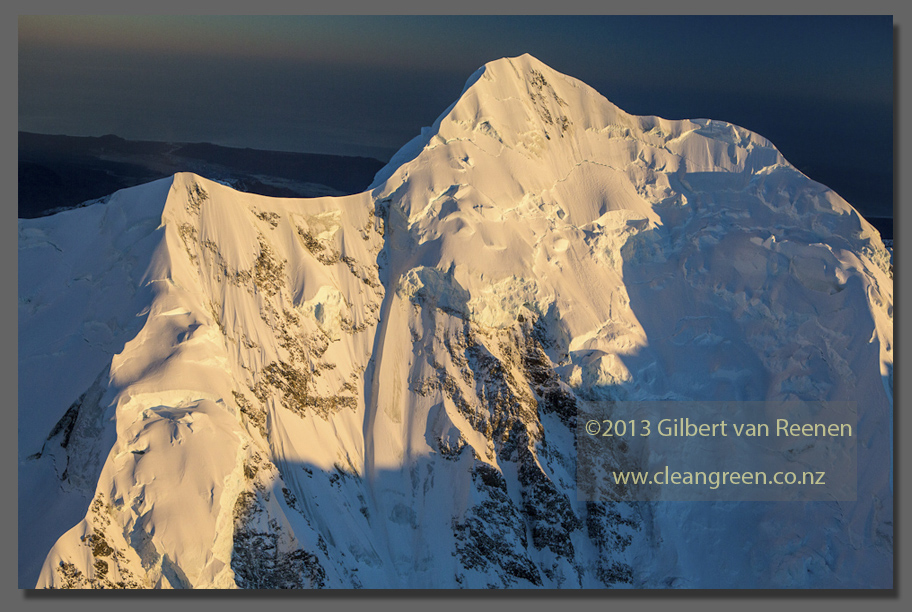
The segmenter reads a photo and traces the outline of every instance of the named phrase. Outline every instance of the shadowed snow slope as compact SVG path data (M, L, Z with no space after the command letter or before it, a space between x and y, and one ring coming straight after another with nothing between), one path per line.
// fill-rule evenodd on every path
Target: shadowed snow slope
M21 587L566 587L888 587L892 585L892 267L878 232L838 195L795 170L766 139L737 126L709 120L676 121L627 115L584 84L525 56L492 62L473 74L459 100L381 170L369 191L348 197L292 200L243 194L190 173L119 192L102 204L19 223L19 579ZM858 402L858 502L638 503L576 501L576 406L596 400L837 400Z

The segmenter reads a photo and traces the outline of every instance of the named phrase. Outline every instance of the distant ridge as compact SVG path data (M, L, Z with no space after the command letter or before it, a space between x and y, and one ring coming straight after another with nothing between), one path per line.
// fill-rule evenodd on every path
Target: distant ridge
M117 136L80 137L19 132L18 147L18 218L34 218L107 196L115 191L167 177L182 171L196 172L245 192L276 197L312 197L345 195L362 191L384 163L372 158L234 148L206 143L179 143L127 140Z

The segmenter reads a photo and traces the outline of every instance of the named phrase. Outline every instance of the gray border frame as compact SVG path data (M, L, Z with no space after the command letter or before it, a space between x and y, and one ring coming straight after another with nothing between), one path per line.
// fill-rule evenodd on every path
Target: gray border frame
M442 611L479 607L521 606L526 612L536 612L567 605L583 610L597 607L640 605L682 608L686 611L727 609L734 605L743 610L761 610L784 605L804 608L824 606L829 610L853 610L857 608L900 609L900 602L912 600L907 589L909 543L903 526L897 524L893 590L884 592L732 591L539 592L515 591L458 594L448 591L332 592L327 594L308 593L228 594L222 592L154 593L145 591L114 596L85 592L46 596L16 589L16 556L11 552L3 557L4 603L18 609L108 610L128 607L134 610L154 610L163 606L221 611L244 610L254 606L332 609L356 607L395 611L424 610ZM892 14L894 18L894 210L900 233L906 236L912 215L898 210L905 194L903 176L908 176L910 136L901 101L909 100L908 49L901 36L910 9L896 0L855 3L840 0L823 5L817 2L776 0L756 7L737 6L716 0L700 0L686 5L665 1L611 8L590 0L563 2L558 6L541 0L501 3L465 1L434 11L421 2L398 0L378 6L360 0L306 8L286 0L252 5L248 2L194 3L167 1L147 6L157 11L168 9L199 13L244 13L255 7L259 13L319 13L350 14L370 12L393 14L465 13L469 14L550 13L607 13L732 14L814 14L823 6L830 12L846 14ZM2 374L4 387L17 398L17 315L11 294L2 301L4 352ZM121 3L95 1L77 6L56 0L49 2L15 3L16 13L150 13L128 9ZM2 39L4 71L8 79L17 77L18 42L17 21L5 14ZM16 227L12 219L0 226L8 239L0 241L4 276L14 285L17 269ZM14 491L18 471L15 432L7 425L2 434L5 489ZM895 443L895 510L909 507L909 489L899 476L907 474L908 453ZM16 185L16 133L10 123L3 151L5 185ZM909 440L911 419L902 415L904 393L894 390L896 440ZM16 503L2 506L4 524L16 525ZM3 106L17 108L17 87L7 87ZM907 263L903 245L896 252L896 270L905 270ZM894 379L906 381L909 373L901 356L895 364L902 369ZM897 282L896 291L905 294L906 280ZM14 208L15 190L6 206ZM904 324L895 323L897 332L906 328ZM905 295L894 300L905 305ZM15 420L15 408L7 408ZM8 536L8 546L16 543Z

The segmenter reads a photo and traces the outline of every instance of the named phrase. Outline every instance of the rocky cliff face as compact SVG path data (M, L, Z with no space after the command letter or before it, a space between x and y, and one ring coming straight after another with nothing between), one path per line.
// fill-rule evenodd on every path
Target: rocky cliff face
M879 586L892 580L892 280L889 255L875 230L836 194L793 169L767 140L734 125L705 120L677 121L627 115L585 85L525 56L491 62L472 76L459 100L383 169L368 192L347 197L292 200L243 194L190 173L117 193L103 204L20 223L20 586L98 588L616 587ZM584 502L576 492L577 409L594 402L654 399L733 400L809 399L859 401L859 501L800 504ZM610 449L623 464L625 447Z

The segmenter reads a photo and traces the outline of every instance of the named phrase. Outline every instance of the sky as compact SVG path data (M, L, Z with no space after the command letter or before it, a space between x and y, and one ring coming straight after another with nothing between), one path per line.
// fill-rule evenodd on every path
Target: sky
M215 16L18 16L18 128L23 131L83 136L111 134L134 140L201 142L261 149L371 156L385 161L457 99L467 78L486 61L529 52L556 70L584 81L627 112L675 119L708 118L732 122L768 137L793 164L877 216L892 216L893 128L893 17L825 16L788 17L468 16L437 17Z

